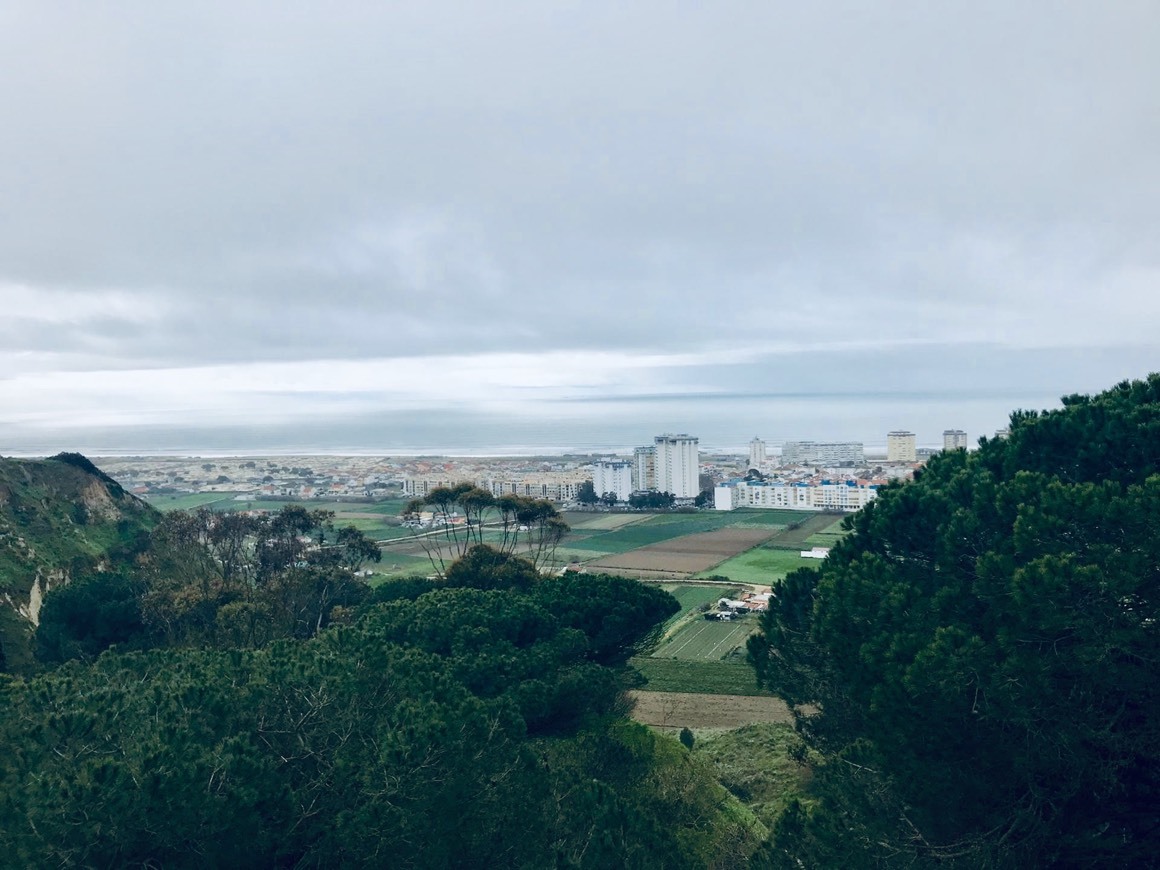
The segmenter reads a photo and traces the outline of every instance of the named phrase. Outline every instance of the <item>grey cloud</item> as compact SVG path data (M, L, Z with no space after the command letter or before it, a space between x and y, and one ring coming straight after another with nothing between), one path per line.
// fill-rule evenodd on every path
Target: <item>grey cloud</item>
M889 381L902 376L877 362L916 340L968 346L979 361L1001 348L1156 346L1144 327L1154 317L1160 229L1160 59L1160 16L1152 4L713 4L699 9L661 4L419 4L409 5L129 4L110 9L26 4L0 9L0 281L28 285L41 294L125 290L158 301L151 321L113 315L0 329L9 349L89 354L112 367L576 347L669 351L856 335L880 343L880 353L801 353L797 376L823 389L842 383L849 368ZM938 349L908 351L908 364L941 371ZM678 370L676 376L720 389L729 375ZM1003 385L1006 374L980 363L976 377ZM1100 310L1083 318L1090 295Z

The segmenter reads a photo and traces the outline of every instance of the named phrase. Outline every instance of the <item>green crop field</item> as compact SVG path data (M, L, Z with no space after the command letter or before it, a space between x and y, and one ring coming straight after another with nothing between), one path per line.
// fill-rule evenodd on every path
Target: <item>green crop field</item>
M696 576L724 576L733 581L758 585L769 585L773 582L783 578L791 571L801 567L816 567L819 560L802 558L797 549L791 550L777 548L769 545L763 545L751 549L727 560Z
M831 547L848 534L850 534L842 529L842 524L844 520L839 520L830 526L811 535L806 540L803 549L806 547Z
M373 504L357 505L349 505L353 508L357 508L358 511L368 513L377 513L392 517L397 517L408 503L406 499L384 499Z
M756 628L756 620L750 617L732 621L707 620L701 617L691 620L652 653L652 658L673 658L697 661L720 661L744 648L745 640Z
M629 525L645 521L651 517L647 514L601 513L593 513L569 512L565 514L565 519L574 530L581 531L609 531Z
M568 545L583 550L599 550L603 552L619 554L685 535L715 530L730 525L725 516L708 513L686 515L654 516L645 521L607 532L594 534L573 541L569 540Z
M704 511L693 513L656 514L652 522L661 523L711 523L710 527L696 530L705 531L734 525L743 527L764 526L784 527L795 522L799 522L813 514L808 512L773 509L748 509L743 508L730 511Z
M338 514L333 521L334 525L339 528L353 526L357 529L376 541L380 541L405 537L411 534L411 530L395 524L387 524L380 520L363 517L348 517Z
M667 620L664 625L666 635L670 632L676 633L682 630L677 623L701 620L701 607L706 604L711 604L724 597L731 597L738 591L736 587L721 585L666 584L661 587L674 596L680 605L680 610Z
M681 606L681 613L693 610L698 610L703 604L715 602L721 598L732 597L737 591L735 587L722 586L671 584L664 587L668 591L677 599ZM669 621L674 621L680 614Z
M560 565L566 565L573 561L587 561L605 556L610 554L602 551L583 549L561 546L555 550L555 564Z
M825 532L834 526L836 522L841 522L833 514L814 513L805 515L798 514L796 520L798 524L796 528L787 528L782 531L771 541L771 545L780 545L788 549L797 548L803 548L807 539L816 533Z
M234 493L186 493L178 495L156 495L150 496L145 500L153 507L164 512L179 510L192 510L204 506L210 506L216 509L234 509L239 503L234 501Z
M819 515L795 511L779 510L740 509L732 511L704 511L649 514L605 514L594 517L584 514L569 514L567 519L574 524L574 530L564 542L570 550L591 553L590 558L597 558L596 554L623 554L639 548L686 535L712 531L729 527L746 528L769 528L771 533L780 530L793 523L800 523L809 530L792 533L801 538L833 522L832 517L817 525Z
M631 661L631 665L647 680L643 688L650 691L704 694L726 694L750 696L769 696L773 693L757 687L754 669L739 658L729 661L694 661L678 659L667 659L650 656L636 656Z
M431 562L425 557L414 556L384 551L381 562L376 564L372 563L367 566L374 573L368 579L369 584L374 586L393 578L430 575L432 571Z

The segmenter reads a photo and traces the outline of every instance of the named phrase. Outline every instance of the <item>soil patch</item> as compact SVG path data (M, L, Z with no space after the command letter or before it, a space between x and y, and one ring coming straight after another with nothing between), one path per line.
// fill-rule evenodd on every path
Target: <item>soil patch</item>
M724 528L719 530L682 536L635 549L625 553L610 555L587 564L590 569L622 569L647 572L693 573L707 570L725 559L751 548L770 538L773 529Z
M656 692L638 690L628 693L635 704L631 717L642 724L668 729L678 730L683 727L696 728L733 728L756 723L793 723L793 718L788 707L781 699L774 697Z

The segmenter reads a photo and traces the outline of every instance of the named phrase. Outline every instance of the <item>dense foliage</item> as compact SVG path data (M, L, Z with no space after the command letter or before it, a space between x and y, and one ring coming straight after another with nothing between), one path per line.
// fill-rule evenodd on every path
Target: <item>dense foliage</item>
M799 731L828 760L816 771L814 804L795 802L782 817L761 860L776 866L1115 866L1151 866L1160 840L1160 479L1160 375L1094 396L1068 396L1061 411L1013 414L1009 438L985 441L978 452L952 451L938 455L908 484L891 486L849 522L851 531L818 570L796 571L782 582L749 652L761 680L797 708Z
M111 645L141 649L163 646L217 646L256 647L280 638L306 639L368 598L370 591L359 572L364 564L382 558L378 547L353 527L333 528L333 513L289 505L272 514L257 515L204 509L167 513L142 542L131 563L114 572L99 564L73 570L72 582L56 587L46 596L35 638L38 658L49 665L71 658L91 659Z
M678 606L667 593L624 578L576 576L540 579L525 561L479 546L444 580L409 579L367 591L342 623L298 639L292 631L259 646L221 629L153 638L166 648L134 651L108 650L93 662L75 660L39 677L0 688L0 854L13 866L181 866L608 867L741 866L756 844L756 824L681 746L625 719L623 662ZM139 591L122 577L101 607L87 584L72 589L69 640L90 650L131 623L125 606ZM207 565L187 567L184 586L193 602L204 601L203 589L260 582L262 557L248 557L228 571L228 547ZM187 532L196 527L188 517L172 521ZM88 625L80 614L86 603L94 616Z

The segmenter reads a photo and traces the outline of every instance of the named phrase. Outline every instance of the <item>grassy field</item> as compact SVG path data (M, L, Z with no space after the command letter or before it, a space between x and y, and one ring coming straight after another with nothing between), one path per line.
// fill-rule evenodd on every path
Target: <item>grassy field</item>
M356 507L361 512L382 514L385 516L396 517L409 502L405 499L384 499L373 504L359 505L351 505L352 509Z
M395 518L406 502L400 499L389 499L374 503L339 502L323 500L300 501L265 499L247 499L239 502L233 493L198 493L192 494L155 496L148 501L161 511L190 510L205 506L217 511L259 511L276 512L289 505L298 505L310 510L328 510L334 512L333 524L339 528L351 525L378 542L410 536L411 532L399 525Z
M675 597L681 605L681 611L670 619L670 623L675 621L692 610L699 610L702 605L707 603L711 604L723 597L732 597L737 591L735 587L712 586L704 585L666 584L663 588Z
M610 531L629 525L645 521L651 518L649 514L566 512L564 517L573 530L580 532L591 532Z
M799 567L817 567L818 560L801 558L797 550L788 550L765 546L758 546L723 562L709 570L699 573L698 577L723 576L737 582L759 585L769 585L775 581L784 578L787 573Z
M746 551L696 575L698 577L722 576L737 582L767 586L783 578L790 572L801 567L817 567L818 560L801 558L800 551L816 546L830 547L845 534L840 528L843 519L836 519L831 515L813 514L802 520L797 528L787 528L780 531L763 544Z
M411 535L411 530L398 525L385 523L381 520L372 519L364 517L353 517L336 514L334 521L335 526L341 528L347 526L353 526L376 541L380 541L405 537Z
M381 563L367 565L374 573L368 578L368 582L372 587L393 578L416 576L427 576L432 573L431 562L424 556L417 556L396 553L384 549Z
M833 514L811 513L802 518L802 514L798 514L798 524L796 528L784 528L770 543L789 548L803 548L810 537L818 533L825 533L841 520L836 518Z
M660 645L652 653L653 658L671 658L694 661L720 661L743 653L746 639L756 628L756 620L751 617L730 621L706 620L699 615Z
M650 656L636 656L630 662L646 680L645 690L652 691L700 694L723 694L753 696L773 696L769 691L757 687L754 669L742 660L724 661L696 661Z
M711 767L717 779L724 787L745 804L766 824L772 824L791 799L808 795L810 768L798 760L804 744L790 724L769 722L748 725L738 728L720 731L707 729L695 731L694 756Z
M618 520L623 517L642 517L637 521L612 527L604 532L599 525L588 522L576 529L565 542L570 549L608 554L622 554L635 549L686 535L712 531L729 527L752 528L769 528L771 532L783 527L787 522L800 521L803 515L799 512L748 510L726 512L706 511L700 512L644 515L622 514L607 514L610 527L613 517Z
M849 533L842 530L842 524L844 520L839 519L830 526L811 535L804 543L804 547L831 547Z
M559 546L555 552L555 563L558 565L566 565L573 561L580 562L585 562L608 554L601 551L574 548L565 546Z
M234 501L234 493L187 493L178 495L162 495L152 496L146 499L151 506L163 512L179 510L192 510L204 506L210 506L220 510L237 509L238 502Z

